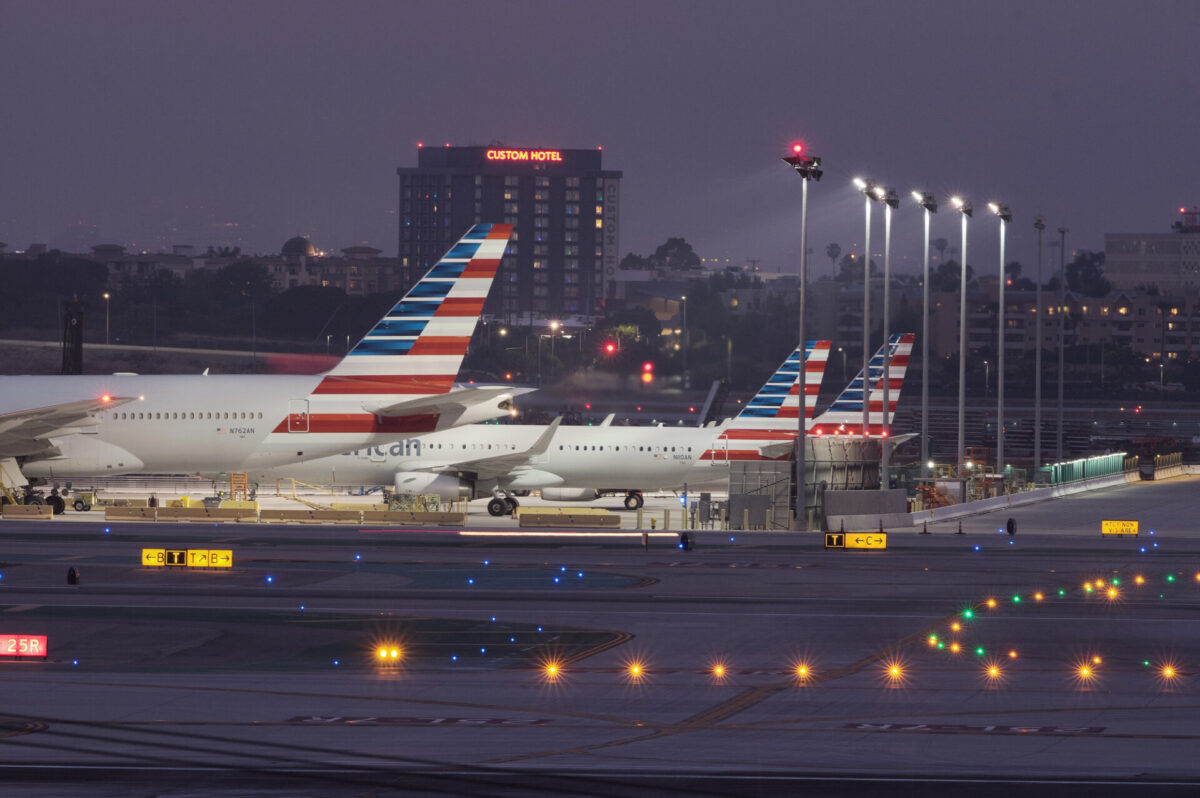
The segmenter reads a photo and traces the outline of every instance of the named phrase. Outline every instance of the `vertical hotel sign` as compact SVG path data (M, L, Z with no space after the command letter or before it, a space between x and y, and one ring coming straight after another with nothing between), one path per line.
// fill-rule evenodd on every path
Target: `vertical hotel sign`
M619 256L619 225L618 218L619 196L619 179L610 178L603 180L603 228L602 232L603 252L603 281L600 294L601 306L604 307L611 288L611 284L614 280Z

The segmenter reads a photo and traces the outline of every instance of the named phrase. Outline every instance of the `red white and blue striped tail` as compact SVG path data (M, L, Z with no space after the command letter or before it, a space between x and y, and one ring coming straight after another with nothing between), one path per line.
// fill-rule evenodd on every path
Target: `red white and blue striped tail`
M800 368L801 349L797 348L736 417L724 426L699 460L716 463L787 458L786 452L779 456L765 453L783 442L794 441L798 433L798 419L801 393ZM806 425L810 423L831 346L829 340L807 341L804 374L804 385Z
M886 347L882 347L869 362L866 386L861 371L825 412L815 418L810 427L811 434L863 436L863 402L868 402L868 436L888 436L893 421L915 336L909 333L892 335ZM888 409L885 422L883 403L883 380L885 351L890 353Z
M357 398L366 403L377 403L389 396L410 400L413 396L442 394L451 391L513 229L510 224L476 224L452 247L319 383L311 398L333 395L346 399Z
M796 433L799 409L800 383L799 379L801 350L798 346L758 392L729 424L729 428L772 430L790 430ZM809 340L806 347L804 376L805 418L813 418L816 400L830 351L831 340Z

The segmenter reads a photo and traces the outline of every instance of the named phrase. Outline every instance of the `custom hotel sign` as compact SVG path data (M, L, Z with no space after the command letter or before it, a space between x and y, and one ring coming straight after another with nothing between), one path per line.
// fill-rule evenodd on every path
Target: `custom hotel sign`
M487 161L541 162L560 162L564 161L562 152L558 150L503 149L486 149L485 156Z

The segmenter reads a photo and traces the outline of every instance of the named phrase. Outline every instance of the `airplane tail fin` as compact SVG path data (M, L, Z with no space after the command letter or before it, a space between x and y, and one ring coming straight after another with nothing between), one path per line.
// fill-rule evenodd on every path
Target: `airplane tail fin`
M729 428L749 428L773 430L796 430L800 404L800 367L801 349L797 347L758 392L729 424ZM805 418L813 418L815 398L819 391L831 345L829 340L813 340L807 342L804 374Z
M868 436L878 436L890 431L915 337L912 333L891 335L887 347L890 351L888 408L885 425L884 421L883 394L884 346L870 359L868 368L869 374L865 382L861 369L855 378L842 392L826 411L816 417L810 427L811 433L817 435L863 435L862 418L863 402L868 401L869 418Z
M512 224L475 224L354 347L334 368L327 372L312 394L356 395L377 400L382 395L442 394L451 391L512 231Z

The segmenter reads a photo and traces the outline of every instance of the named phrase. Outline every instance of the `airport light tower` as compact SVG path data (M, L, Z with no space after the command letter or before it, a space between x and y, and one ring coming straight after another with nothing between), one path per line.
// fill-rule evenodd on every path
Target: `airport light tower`
M862 431L864 443L869 436L869 371L870 349L869 333L870 313L870 244L871 210L872 202L876 199L874 182L854 177L853 184L865 195L864 270L863 326L862 361Z
M799 404L795 462L795 477L796 491L795 508L792 530L801 532L807 531L806 470L806 420L807 392L806 387L807 355L805 319L807 264L807 204L808 184L810 180L819 181L823 173L820 158L804 154L804 145L797 143L792 146L792 154L783 158L802 179L802 193L800 239L799 300L798 322L801 357L798 379Z
M1006 228L1013 218L1007 205L993 202L988 205L989 210L999 218L1000 244L999 248L1000 264L999 278L998 339L998 359L997 442L996 469L1003 481L1004 475L1004 402L1005 380L1004 358L1005 354L1005 290L1006 286L1005 259Z
M894 188L876 187L874 192L878 200L884 204L885 225L884 230L884 274L883 297L883 387L881 429L881 471L880 490L886 490L890 487L889 458L890 362L891 351L890 340L890 259L891 223L892 211L898 206L899 201Z
M965 449L965 368L967 353L967 302L966 298L967 286L967 257L968 221L973 213L971 202L955 195L950 201L962 215L961 231L961 244L960 315L958 415L957 422L957 450L956 469L961 469L964 461Z
M921 393L922 399L921 422L921 464L922 474L927 477L931 477L928 429L929 373L930 369L929 356L929 320L930 298L929 270L930 262L930 231L932 214L937 212L937 201L931 193L913 190L912 195L924 210L923 288L922 345L922 380Z

